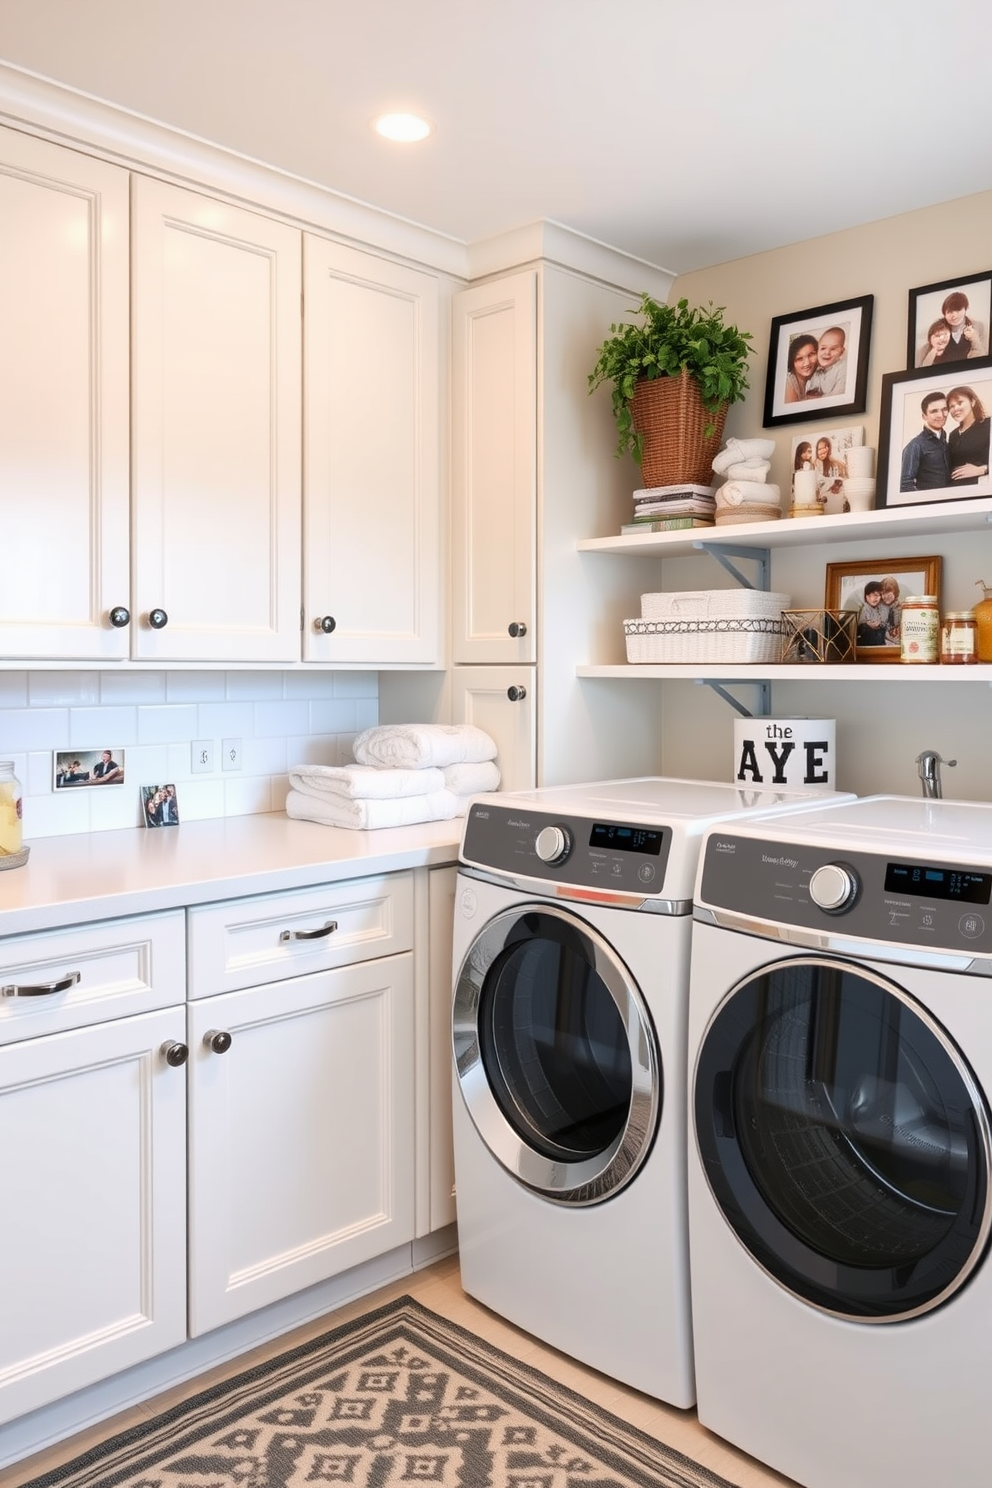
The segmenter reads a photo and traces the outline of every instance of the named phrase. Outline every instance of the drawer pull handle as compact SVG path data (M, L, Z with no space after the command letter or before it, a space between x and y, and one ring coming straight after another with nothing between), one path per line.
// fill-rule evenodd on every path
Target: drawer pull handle
M187 1061L189 1054L188 1046L182 1042L169 1040L161 1045L161 1051L170 1067L177 1068L183 1066Z
M26 985L10 984L0 988L0 996L9 997L31 997L52 995L66 990L78 984L81 980L81 973L76 971L61 979L46 984Z
M286 942L324 938L337 930L339 922L331 920L327 922L322 928L309 931L283 930L280 935L280 942Z
M230 1032L211 1029L203 1037L203 1044L211 1051L217 1054L224 1054L229 1050L233 1041Z

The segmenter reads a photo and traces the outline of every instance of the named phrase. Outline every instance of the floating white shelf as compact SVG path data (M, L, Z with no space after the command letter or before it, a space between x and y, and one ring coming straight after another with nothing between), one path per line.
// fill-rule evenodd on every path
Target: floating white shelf
M945 683L980 683L992 686L992 664L949 666L891 663L834 665L802 664L658 664L581 665L575 669L578 677L649 680L718 681L728 684L750 682L799 681L869 683L912 680Z
M582 551L649 557L684 556L705 550L706 546L720 544L763 549L800 546L811 538L820 543L836 541L863 541L877 535L925 535L984 530L992 526L992 498L877 509L869 512L802 518L784 518L779 520L652 533L579 539L576 547Z

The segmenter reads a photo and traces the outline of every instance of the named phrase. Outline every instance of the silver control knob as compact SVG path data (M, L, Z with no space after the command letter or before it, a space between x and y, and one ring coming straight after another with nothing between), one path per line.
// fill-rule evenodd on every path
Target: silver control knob
M812 902L825 911L837 913L850 906L858 894L859 880L854 870L842 864L830 863L817 868L811 876L809 890Z
M535 843L536 854L545 864L554 865L563 862L569 855L572 845L570 834L564 827L555 825L543 828L538 834Z

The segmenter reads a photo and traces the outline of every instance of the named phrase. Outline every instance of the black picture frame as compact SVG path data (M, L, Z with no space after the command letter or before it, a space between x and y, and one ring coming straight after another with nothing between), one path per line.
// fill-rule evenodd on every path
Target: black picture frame
M935 364L925 359L934 352L946 358L941 366L964 360L982 360L989 356L992 330L992 269L978 273L965 275L909 290L907 324L907 370L920 370ZM978 351L973 343L969 351L959 356L947 357L946 346L942 350L938 341L929 346L929 335L945 317L945 305L948 298L955 300L963 298L966 302L964 320L978 329ZM951 333L958 328L953 318L957 313L956 305L952 314Z
M817 306L798 312L774 317L771 324L764 407L764 428L863 412L867 405L868 367L874 295ZM803 342L796 355L827 338L835 348L840 334L843 339L842 361L836 358L829 367L815 365L807 379L793 377L789 356L797 340ZM813 385L826 379L827 388L836 386L836 391L815 393ZM838 370L843 365L845 372L843 384L837 386ZM810 388L809 395L796 396L797 382L801 389Z
M992 358L952 363L940 372L927 367L882 375L875 508L983 499L992 496L992 474L989 470L988 442L992 427ZM967 391L978 399L985 416L984 446L986 474L963 482L951 478L953 451L948 450L947 481L931 486L932 470L919 471L919 448L909 455L909 446L924 429L923 400L941 392L953 403L955 391ZM941 428L956 432L957 422L948 416Z

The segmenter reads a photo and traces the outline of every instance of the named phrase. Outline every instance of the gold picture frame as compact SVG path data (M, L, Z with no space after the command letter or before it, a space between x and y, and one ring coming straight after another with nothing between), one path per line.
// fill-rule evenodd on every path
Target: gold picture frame
M900 660L901 650L899 630L902 604L908 595L933 594L939 599L942 561L939 554L915 557L884 558L832 563L826 566L825 608L831 610L857 609L859 613L856 640L856 662L889 663ZM874 583L879 597L872 604L869 587ZM892 594L891 585L895 586L894 598L883 597ZM876 641L876 633L884 638Z

